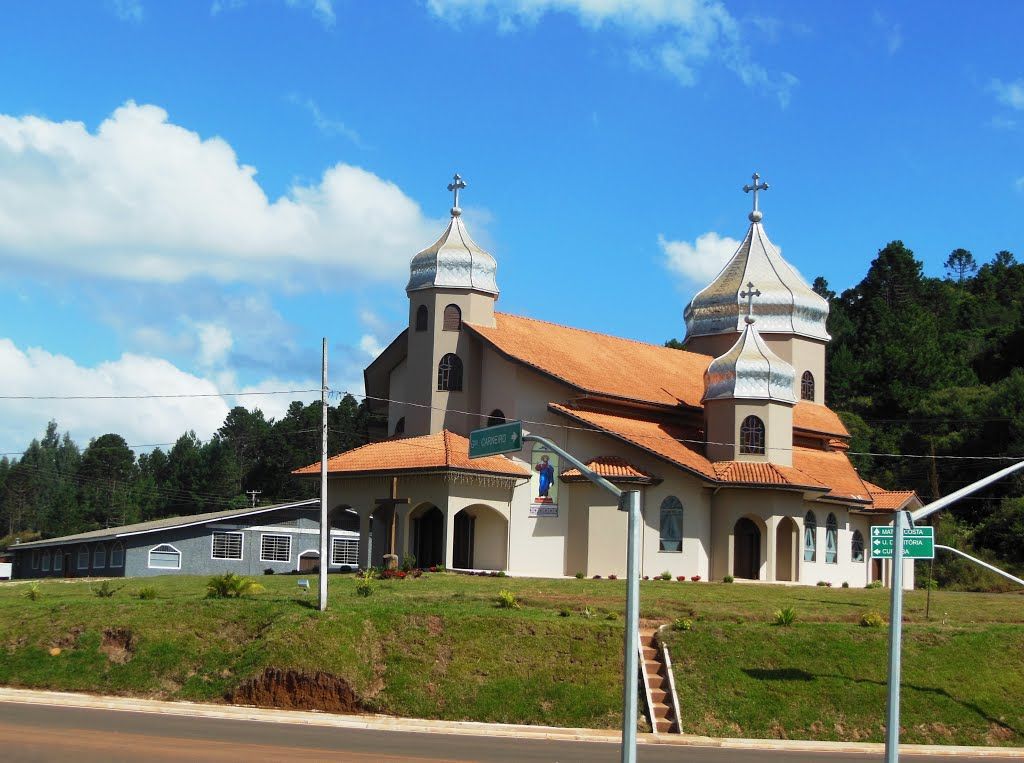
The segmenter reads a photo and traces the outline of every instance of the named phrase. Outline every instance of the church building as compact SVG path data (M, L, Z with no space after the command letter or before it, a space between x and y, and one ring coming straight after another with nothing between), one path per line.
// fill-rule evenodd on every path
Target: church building
M473 241L462 218L457 196L466 183L456 174L450 222L438 240L412 258L407 288L409 324L364 371L368 404L388 420L381 440L331 457L328 462L328 499L330 511L359 515L359 566L381 565L385 554L414 555L417 565L546 577L625 575L627 520L612 498L541 445L529 443L517 454L469 459L469 431L509 420L522 420L523 431L549 438L620 488L640 490L643 519L641 574L801 583L860 586L889 577L888 564L868 558L869 526L892 522L892 512L921 505L914 492L887 490L862 480L847 455L851 435L825 403L828 303L811 289L766 236L757 195L768 187L755 174L749 227L740 246L716 278L695 295L685 310L686 349L678 350L498 312L497 261ZM297 474L320 475L319 463L297 470ZM907 562L906 585L913 585L912 562Z

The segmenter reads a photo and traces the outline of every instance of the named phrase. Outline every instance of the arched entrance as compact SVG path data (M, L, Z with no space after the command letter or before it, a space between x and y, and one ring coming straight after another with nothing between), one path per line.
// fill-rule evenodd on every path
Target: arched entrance
M790 517L784 517L779 523L776 530L775 546L776 552L776 564L775 577L777 581L786 581L795 582L798 578L797 564L800 533L796 522Z
M444 530L445 522L444 515L438 507L432 505L419 512L413 519L413 541L412 546L417 566L426 567L445 564L444 543Z
M476 505L461 510L455 515L453 531L453 566L458 569L505 570L507 565L508 523L504 515L490 506Z
M298 572L303 573L308 573L319 572L320 566L320 552L311 550L300 553L298 557Z
M760 563L761 531L755 523L747 517L738 520L734 528L734 577L756 580L760 577Z

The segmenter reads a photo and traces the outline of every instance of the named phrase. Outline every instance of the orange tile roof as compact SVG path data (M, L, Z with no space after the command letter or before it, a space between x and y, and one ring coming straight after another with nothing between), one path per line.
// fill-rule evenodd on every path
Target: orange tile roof
M873 500L873 508L882 511L896 511L902 509L908 502L917 497L915 491L900 490L896 491L887 490L870 482L864 481Z
M626 481L650 483L657 479L651 474L631 464L624 459L613 456L602 456L589 460L585 465L600 476L613 481L622 480ZM587 481L579 469L573 467L561 473L561 479L565 481Z
M802 447L793 447L793 466L813 479L829 487L830 491L825 497L856 501L860 503L870 504L872 500L867 487L858 474L845 452L839 451L826 451Z
M619 398L672 406L681 404L700 409L704 388L703 377L712 357L564 326L526 317L495 313L495 328L465 324L501 353L585 392Z
M434 434L417 437L394 439L362 446L328 458L328 474L364 474L448 470L522 477L531 474L527 469L500 455L470 459L468 453L469 443L468 438L446 430ZM320 462L292 471L297 475L314 475L320 473Z
M694 439L692 435L675 426L662 422L571 408L557 403L549 403L549 409L580 423L589 425L700 476L714 480L715 476L711 463L697 448L704 449L701 443L679 441Z
M798 401L793 410L793 422L794 428L834 435L838 435L842 437L849 437L849 433L839 417L835 412L825 406L807 401Z
M718 481L740 484L775 485L810 488L824 491L829 490L827 486L794 468L772 463L760 462L725 461L727 462L714 462L713 467Z

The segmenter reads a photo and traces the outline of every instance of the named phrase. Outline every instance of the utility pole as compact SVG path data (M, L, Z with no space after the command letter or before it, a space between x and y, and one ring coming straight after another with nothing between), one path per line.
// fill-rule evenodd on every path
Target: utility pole
M245 493L251 497L251 507L255 508L257 500L257 496L261 495L263 491L257 490L250 490Z
M327 355L328 351L327 338L322 339L322 387L321 392L322 414L321 469L320 521L319 525L320 535L319 551L320 555L319 588L319 611L325 611L327 607L329 556L328 541L329 537L328 514L327 456L328 440L328 416Z

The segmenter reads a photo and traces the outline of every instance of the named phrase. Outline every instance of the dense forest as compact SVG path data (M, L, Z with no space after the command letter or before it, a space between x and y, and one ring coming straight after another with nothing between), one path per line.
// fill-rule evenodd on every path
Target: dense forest
M979 266L971 252L958 248L948 256L945 278L925 277L921 262L898 240L881 249L860 284L837 295L820 276L812 287L830 302L827 403L839 412L852 435L851 456L864 477L890 489L914 489L926 502L993 472L1024 455L1024 266L1005 250ZM232 409L216 434L204 444L188 431L169 449L135 454L119 434L104 434L81 449L52 421L41 439L33 441L19 459L0 459L0 522L1 548L17 534L24 538L57 535L156 518L245 506L247 490L261 490L261 503L317 495L317 482L291 477L292 468L319 460L321 406L294 401L280 420L267 420L259 410ZM1024 571L1024 477L999 482L941 514L936 523L940 542L973 551L1012 570ZM365 406L348 395L328 411L332 453L368 442L369 415ZM990 586L994 578L969 565L940 557L933 572L941 584L969 588Z
M50 422L42 439L33 440L19 459L0 459L0 536L0 547L6 546L16 536L26 540L40 535L48 537L165 517L215 511L248 505L247 490L260 490L260 504L319 495L317 480L298 479L289 474L294 468L320 460L322 409L319 403L306 405L296 400L280 420L267 420L261 411L234 407L217 432L204 444L191 431L182 434L168 452L158 448L136 455L121 435L110 433L91 440L83 451L67 434L60 435L57 422ZM338 452L366 443L369 415L365 407L348 394L327 412L331 452Z

